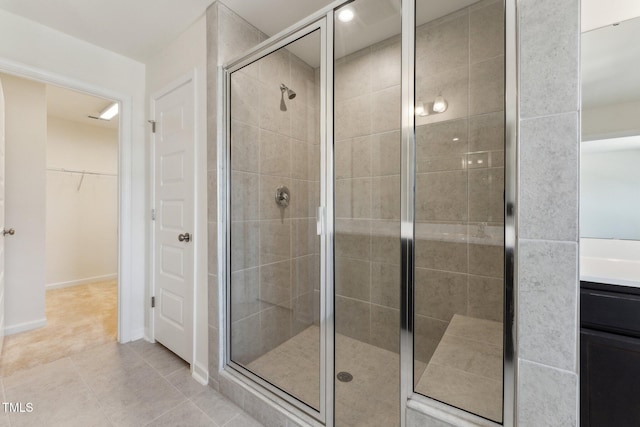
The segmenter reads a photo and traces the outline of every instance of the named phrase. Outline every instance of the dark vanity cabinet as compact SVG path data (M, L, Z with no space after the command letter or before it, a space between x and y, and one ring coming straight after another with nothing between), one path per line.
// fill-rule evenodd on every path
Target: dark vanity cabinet
M640 427L640 289L587 282L582 282L580 303L581 317L581 367L580 371L581 391L581 405L580 414L582 427Z

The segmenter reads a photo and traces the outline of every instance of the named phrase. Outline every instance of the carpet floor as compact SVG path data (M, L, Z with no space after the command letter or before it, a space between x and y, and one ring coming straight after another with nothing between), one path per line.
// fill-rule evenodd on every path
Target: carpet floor
M41 328L5 337L4 346L0 360L0 377L6 377L16 372L63 358L109 342L115 342L117 338L117 280L111 280L46 291L46 313L47 325Z

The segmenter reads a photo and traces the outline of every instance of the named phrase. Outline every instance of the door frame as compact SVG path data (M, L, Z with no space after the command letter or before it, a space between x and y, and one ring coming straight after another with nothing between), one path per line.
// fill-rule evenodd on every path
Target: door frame
M138 338L138 331L134 331L133 322L136 310L132 303L133 288L133 242L132 226L134 216L132 200L132 189L133 179L132 174L133 144L132 138L133 128L133 101L132 96L93 85L80 80L2 58L0 58L0 71L14 76L61 87L112 100L119 103L120 119L118 130L118 249L117 262L118 266L117 277L118 288L117 305L117 341L122 344Z
M193 262L192 315L192 359L191 366L192 376L203 385L208 383L208 361L201 358L209 352L199 351L201 347L208 347L208 338L206 333L208 329L207 288L207 271L206 267L208 239L205 238L207 229L207 216L206 211L207 189L206 142L204 146L200 143L203 136L199 130L201 110L199 106L197 69L193 69L150 95L149 100L150 117L152 121L156 119L156 104L157 100L183 85L191 82L193 86L193 120L194 166L193 171L194 189L193 222L194 226L193 235L194 251ZM156 274L155 221L149 218L149 275L150 279L149 292L149 297L156 295ZM156 133L151 133L149 168L150 183L149 192L151 209L156 208L155 182L156 178L155 156L156 152ZM150 342L155 342L155 314L151 308L148 315L149 335Z
M245 384L268 396L294 414L314 425L319 422L328 426L333 425L334 413L334 286L333 263L334 243L333 157L333 21L334 8L350 0L338 0L309 17L258 45L240 57L218 68L220 94L218 106L223 123L219 123L218 166L218 284L220 301L219 368ZM322 231L320 238L320 398L319 411L315 409L239 364L231 360L231 326L229 317L231 304L231 174L231 77L232 73L318 30L321 38L320 93L320 142L320 187L319 208L323 209L316 222Z

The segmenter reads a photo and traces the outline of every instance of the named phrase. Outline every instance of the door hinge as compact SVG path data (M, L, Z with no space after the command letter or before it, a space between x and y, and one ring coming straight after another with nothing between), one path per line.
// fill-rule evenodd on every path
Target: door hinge
M156 211L154 207L152 210L151 208L151 220L154 221L156 220Z
M156 133L156 121L154 120L148 120L149 124L150 122L152 126L152 133Z
M151 307L154 308L155 308L155 296L152 296L151 299Z

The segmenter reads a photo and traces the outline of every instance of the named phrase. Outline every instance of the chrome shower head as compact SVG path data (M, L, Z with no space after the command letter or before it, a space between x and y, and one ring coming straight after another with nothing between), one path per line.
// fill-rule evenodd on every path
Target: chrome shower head
M282 93L284 96L285 91L287 92L287 96L290 100L295 98L296 96L296 92L290 89L285 85L282 83L280 87Z

